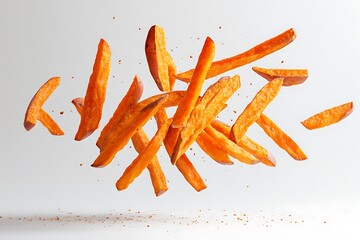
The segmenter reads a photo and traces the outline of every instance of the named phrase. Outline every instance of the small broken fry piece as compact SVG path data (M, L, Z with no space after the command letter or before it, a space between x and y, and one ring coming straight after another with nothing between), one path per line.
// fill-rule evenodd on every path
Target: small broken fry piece
M353 102L349 102L344 104L327 109L317 114L316 114L301 122L303 126L310 130L321 128L337 123L351 114L354 108L353 106Z
M76 109L79 114L79 115L83 115L82 114L84 103L84 98L80 97L79 97L77 98L76 98L72 100L72 104L74 105Z
M159 162L158 157L154 156L151 161L151 163L147 165L147 168L149 172L151 180L154 190L156 196L160 196L168 190L166 179ZM131 138L135 149L138 153L141 153L146 147L149 143L149 140L145 132L141 127Z
M64 133L60 127L57 124L51 117L50 115L41 108L39 114L38 119L49 131L52 135L64 135Z
M27 131L31 130L36 124L36 122L38 119L39 112L43 105L49 97L59 85L60 83L60 78L58 77L52 77L54 78L50 78L47 82L43 84L33 97L30 102L25 113L24 126Z
M232 165L233 163L230 159L227 153L219 146L217 142L204 131L197 137L196 141L197 143L204 152L214 160L219 163L221 164L228 165Z
M236 121L231 128L230 137L235 143L239 143L249 127L258 119L263 111L266 107L277 95L282 85L283 79L281 78L277 78L270 82L265 85L255 96L252 100L246 107L244 111L240 114Z
M290 29L262 43L240 54L228 58L213 62L207 74L206 79L214 77L226 72L250 63L255 61L280 49L286 46L292 42L296 37L296 35L293 29ZM177 79L187 82L189 82L194 72L194 69L181 73L177 75Z
M191 145L195 141L197 137L203 130L223 109L227 101L240 86L240 78L237 74L233 77L224 77L219 80L215 83L210 86L205 92L203 96L198 102L195 106L186 125L181 131L180 135L177 140L172 157L172 162L176 162L177 158L183 154Z
M95 60L92 73L90 77L84 101L83 113L81 115L81 120L79 125L78 130L75 136L75 140L80 141L92 134L99 126L102 114L102 110L106 95L107 84L110 71L110 67L111 53L109 46L105 40L101 39L98 45L98 49Z
M276 165L276 161L274 155L266 149L250 138L248 136L244 135L240 142L238 142L238 145L261 161L265 165L274 167ZM229 138L230 132L232 127L222 122L215 120L217 121L212 121L211 126L215 129Z
M273 139L276 144L287 152L293 159L298 160L303 160L308 159L306 155L296 143L285 133L269 118L266 115L262 114L259 117L256 122L264 131L267 135Z
M103 167L109 164L113 159L119 150L120 151L126 145L132 136L136 133L137 129L141 128L157 111L160 108L167 97L167 95L162 95L158 99L139 110L131 112L125 121L118 125L108 134L104 140L104 144L102 147L99 155L91 166L96 167Z
M150 164L158 151L161 145L169 127L171 123L171 120L169 120L160 127L154 136L143 150L139 154L135 159L126 169L123 174L117 182L116 186L119 191L125 189L133 182L135 178L139 176L144 169Z
M166 49L166 42L164 29L159 26L155 25L150 28L146 39L145 46L145 51L148 64L150 72L158 87L162 91L168 91L172 90L174 84L176 71L176 67L170 55Z
M101 132L96 144L100 149L103 144L103 142L106 137L111 130L124 119L124 116L129 112L131 107L134 107L141 97L143 92L143 86L142 82L138 76L136 75L133 80L133 81L124 97L122 99L117 107L117 108L108 122L104 127Z
M205 79L208 70L214 57L215 51L215 44L211 38L207 37L204 44L203 48L199 56L198 61L185 95L182 101L180 102L174 115L174 118L172 126L174 128L180 128L184 127L197 101L201 91L203 83Z
M308 70L306 69L268 69L257 67L252 67L253 71L255 72L266 79L266 80L271 81L275 79L276 78L283 78L283 86L288 86L297 85L303 83L308 77Z

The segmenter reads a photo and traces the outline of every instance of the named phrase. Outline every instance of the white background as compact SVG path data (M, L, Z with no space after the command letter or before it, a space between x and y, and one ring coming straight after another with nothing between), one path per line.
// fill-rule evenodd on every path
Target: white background
M332 1L139 1L12 1L0 0L0 99L1 105L0 130L0 239L7 239L110 239L179 238L218 239L223 236L232 239L280 239L287 238L353 239L360 236L358 226L360 213L359 130L360 114L358 110L360 91L359 71L360 61L360 5L357 0ZM158 155L168 180L169 191L156 198L146 171L126 190L118 193L114 185L126 167L137 155L130 144L118 154L113 163L101 170L89 167L99 152L95 145L99 130L80 143L73 140L80 119L70 102L75 97L84 96L96 52L99 39L104 38L110 45L112 52L112 65L101 127L106 123L130 84L134 75L138 74L145 84L144 98L158 92L149 73L144 52L144 43L149 27L157 23L165 29L168 47L180 72L195 66L196 60L206 36L212 37L216 44L216 60L235 55L290 28L295 28L297 39L285 48L258 61L228 73L241 75L242 87L231 99L228 108L219 117L230 124L254 95L267 82L250 70L252 66L271 68L308 68L310 76L304 84L282 89L275 101L266 109L266 113L304 149L310 159L301 162L295 161L277 146L256 126L251 127L248 134L276 155L277 165L274 169L263 165L248 166L237 162L232 166L222 166L208 159L195 144L189 156L209 187L201 193L194 191L171 164L163 148ZM44 106L65 132L65 137L52 137L40 123L28 133L23 127L24 114L29 101L41 85L52 76L61 76L61 84ZM324 109L353 100L355 107L354 113L340 123L323 129L311 131L305 129L299 122ZM152 123L145 128L151 136L154 132ZM187 86L180 82L175 88L183 89Z

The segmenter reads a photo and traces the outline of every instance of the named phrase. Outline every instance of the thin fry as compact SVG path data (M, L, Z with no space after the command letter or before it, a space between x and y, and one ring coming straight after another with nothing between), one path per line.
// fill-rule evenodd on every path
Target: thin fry
M218 163L226 165L233 165L233 163L230 159L226 151L223 150L215 140L211 137L204 131L197 137L196 142L205 153Z
M139 154L135 159L126 169L123 174L117 182L116 186L119 191L127 188L141 173L152 161L159 149L161 145L169 127L171 123L171 120L169 120L161 126L158 130L155 135L146 146Z
M282 85L283 80L282 78L278 78L266 84L255 96L252 101L248 104L243 112L239 116L236 121L231 128L230 137L234 142L239 143L249 127L258 119L262 112L266 107L277 95Z
M191 145L195 141L197 137L203 130L220 112L224 107L227 101L240 86L240 77L236 74L233 78L225 77L222 78L208 88L202 97L195 106L185 127L181 131L180 135L177 140L172 157L172 162L176 162L177 158L183 154Z
M36 124L37 121L39 117L39 114L44 104L50 96L60 84L60 77L51 77L47 82L43 84L35 94L31 100L27 108L25 115L24 122L24 126L27 131L31 130Z
M158 87L162 91L168 91L172 90L174 84L176 71L176 67L170 55L166 49L166 45L165 34L164 29L159 26L155 25L150 28L146 39L145 46L145 51L148 64L150 72Z
M95 167L103 167L109 164L113 159L118 151L120 151L128 142L132 136L136 133L137 129L141 128L157 111L161 107L167 96L168 95L164 95L159 97L158 99L138 111L132 112L129 116L126 121L120 124L110 132L104 140L106 143L101 150L99 155L91 166Z
M271 81L277 78L283 78L283 86L288 86L297 85L303 83L308 77L308 70L306 69L268 69L257 67L253 67L252 70L269 81Z
M310 130L321 128L334 124L340 121L348 116L352 113L354 108L353 103L354 102L349 102L344 104L333 107L316 114L301 122L303 126Z
M247 136L245 134L242 138L238 143L239 146L254 156L264 164L268 166L272 166L272 167L276 166L276 160L272 153ZM231 128L232 127L222 122L215 120L216 121L212 121L211 126L219 132L223 134L229 139Z
M290 29L262 43L240 54L228 58L213 62L207 74L206 79L211 78L219 75L226 72L245 65L255 61L280 49L286 46L292 42L296 37L296 35L293 29ZM194 72L193 69L176 75L177 79L187 82L189 82Z
M81 115L81 119L79 127L77 132L75 136L75 140L80 141L92 134L99 126L100 121L102 116L102 110L106 95L107 83L110 71L110 64L111 52L109 46L105 40L101 39L98 45L98 49L95 60L92 73L90 77L84 101L83 113Z
M256 122L264 131L267 135L273 139L276 144L287 152L290 156L296 160L303 160L308 159L306 155L298 145L294 142L292 138L290 137L285 133L269 118L266 115L262 114L259 117Z
M50 115L41 108L39 112L38 120L45 126L52 135L64 135L64 133L60 127L57 124L51 117Z
M146 165L149 172L154 191L156 196L159 196L166 192L168 189L166 178L163 172L158 159L155 155L151 160L150 164ZM132 137L131 139L133 143L135 150L140 154L146 147L149 143L149 140L147 135L141 127Z

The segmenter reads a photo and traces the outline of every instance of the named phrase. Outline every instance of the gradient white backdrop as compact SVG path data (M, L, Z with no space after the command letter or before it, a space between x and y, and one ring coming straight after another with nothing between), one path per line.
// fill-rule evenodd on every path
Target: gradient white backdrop
M304 238L353 239L360 234L356 228L360 220L359 130L360 114L358 110L360 91L359 71L360 63L360 5L357 0L333 1L155 1L12 1L0 0L0 99L1 105L0 130L0 237L7 239L78 239L85 236L91 239L142 239L146 238L169 239L208 238L261 239ZM71 99L84 95L100 37L108 41L112 51L112 65L101 127L106 123L137 73L146 85L143 98L159 92L149 73L144 52L144 43L149 27L155 24L162 26L166 30L167 43L179 71L193 68L206 36L212 37L216 44L216 59L232 56L290 28L295 28L297 39L285 48L256 62L227 73L240 75L242 84L239 94L230 99L228 108L220 115L221 119L231 123L248 102L266 81L251 71L252 66L272 68L309 68L310 78L302 85L282 89L275 101L266 109L266 113L303 148L309 157L307 161L297 162L280 149L256 126L250 128L249 135L270 150L277 158L278 167L272 168L263 165L247 166L238 162L231 166L222 166L209 159L195 146L188 154L209 187L201 193L194 191L171 164L163 149L158 155L168 180L169 191L159 197L154 196L148 173L144 172L126 191L117 192L115 182L136 155L130 144L118 154L113 163L101 170L89 167L99 152L95 145L99 131L80 143L73 140L80 118L71 104ZM160 214L170 221L173 216L190 218L200 211L202 219L215 218L221 222L224 217L223 210L228 214L243 212L251 215L252 227L230 222L229 226L198 224L187 227L165 223L159 219L150 222L151 230L146 225L128 222L127 227L117 226L113 228L86 226L71 228L58 224L48 226L11 218L33 218L77 214L82 217L125 213L130 211L140 219L142 214ZM43 106L66 132L64 137L52 137L40 123L28 133L23 127L24 114L29 101L41 85L52 76L61 76L61 85ZM338 124L320 130L308 131L299 122L320 110L354 100L354 113ZM294 215L306 220L304 224L285 224L276 220L270 228L260 224L263 211L275 216ZM151 122L146 128L150 136L154 131ZM178 82L177 89L184 89L186 85Z

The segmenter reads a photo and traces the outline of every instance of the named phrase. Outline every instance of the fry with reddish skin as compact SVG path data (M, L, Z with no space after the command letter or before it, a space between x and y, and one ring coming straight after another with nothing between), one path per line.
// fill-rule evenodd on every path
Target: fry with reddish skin
M321 128L334 124L340 121L348 116L352 113L354 108L353 103L354 102L350 102L330 108L316 114L301 122L301 124L305 127L310 130Z
M262 43L240 54L228 58L213 62L207 74L206 79L211 78L226 72L245 65L255 61L280 49L286 46L292 42L296 37L296 35L293 29L290 29ZM189 82L194 71L194 69L178 74L177 73L176 78L185 82Z
M205 153L218 163L226 165L233 165L233 163L230 159L227 153L219 146L217 142L204 131L197 137L196 142Z
M162 91L168 91L172 90L174 84L176 71L176 67L170 55L166 49L166 45L165 34L164 29L159 26L155 25L150 28L146 39L145 46L145 51L148 64L150 72L158 87Z
M272 166L272 167L276 166L276 160L272 153L247 136L245 134L238 144L240 147L247 151L254 156L264 164L268 166ZM216 121L212 121L211 126L219 132L223 134L227 137L229 138L231 129L231 126L228 125L222 122L215 120Z
M166 182L166 178L163 172L158 159L155 155L151 160L150 164L147 165L147 168L150 174L151 181L153 186L154 190L156 196L159 196L164 193L168 190L168 187ZM141 127L132 138L131 137L135 149L139 154L144 150L149 143L149 141L148 137L145 132Z
M141 97L143 92L143 85L141 79L136 75L133 80L133 81L124 97L122 99L117 107L117 108L108 122L104 127L102 130L100 135L96 143L96 145L100 148L102 147L104 139L105 139L109 132L111 132L113 128L115 128L124 118L124 116L126 116L130 110L130 108L135 106Z
M177 140L172 157L172 162L176 162L177 158L183 154L190 147L197 137L203 130L223 109L227 101L240 86L240 78L237 74L233 77L224 77L219 80L215 83L210 86L205 92L203 96L198 102L191 113L190 117L187 122L186 126L182 129L180 135Z
M36 124L37 120L38 120L41 109L44 104L50 96L60 84L60 77L51 77L47 82L42 85L33 97L30 102L27 108L25 115L24 122L24 126L27 131L31 130Z
M92 73L90 77L84 101L83 114L81 114L81 119L79 127L77 132L75 136L75 140L79 141L89 136L99 127L99 123L101 119L102 114L102 110L106 95L107 84L110 71L110 67L111 53L109 46L105 40L101 39L98 45L98 49L95 60Z
M255 96L252 100L246 107L244 111L240 114L236 121L231 128L230 137L231 140L238 144L241 141L247 130L260 116L263 111L266 107L277 95L282 85L283 79L281 78L277 78L270 82L265 85Z
M293 159L298 160L303 160L308 159L306 155L298 145L285 133L269 118L266 115L262 114L259 117L256 122L264 131L269 137L273 139L276 144L281 148L285 150Z
M201 191L207 188L207 187L203 180L191 162L186 155L187 154L183 154L177 161L175 165L188 183L197 191ZM160 108L156 114L155 117L158 127L161 127L168 119L168 117L164 108ZM172 145L170 145L164 140L164 144L169 156L173 155L172 154L173 149ZM170 126L169 131L171 128Z
M308 70L306 69L268 69L257 67L253 67L252 70L269 81L271 81L276 78L283 78L283 86L288 86L297 85L303 83L308 77Z
M139 154L135 159L126 169L123 174L117 182L116 186L119 191L127 188L141 173L153 160L161 145L169 127L171 123L171 120L166 121L158 130L154 136L146 146Z
M50 115L41 108L38 115L38 119L48 130L52 135L64 135L64 133L60 127L57 124L51 117Z
M117 152L121 150L127 144L130 139L136 132L140 128L153 116L162 105L162 104L166 99L167 95L158 97L158 99L138 111L132 112L125 121L119 124L108 134L104 140L104 144L100 151L100 153L92 165L94 167L103 167L109 164L115 156Z
M80 97L76 98L72 100L72 104L74 105L76 109L80 116L81 115L82 115L84 103L84 98Z
M186 124L191 112L195 105L201 92L203 83L205 79L207 72L210 66L215 54L215 45L211 38L207 37L204 44L203 48L199 56L198 61L191 79L190 83L187 88L186 93L182 101L180 102L174 115L174 118L172 126L174 128L182 128Z

